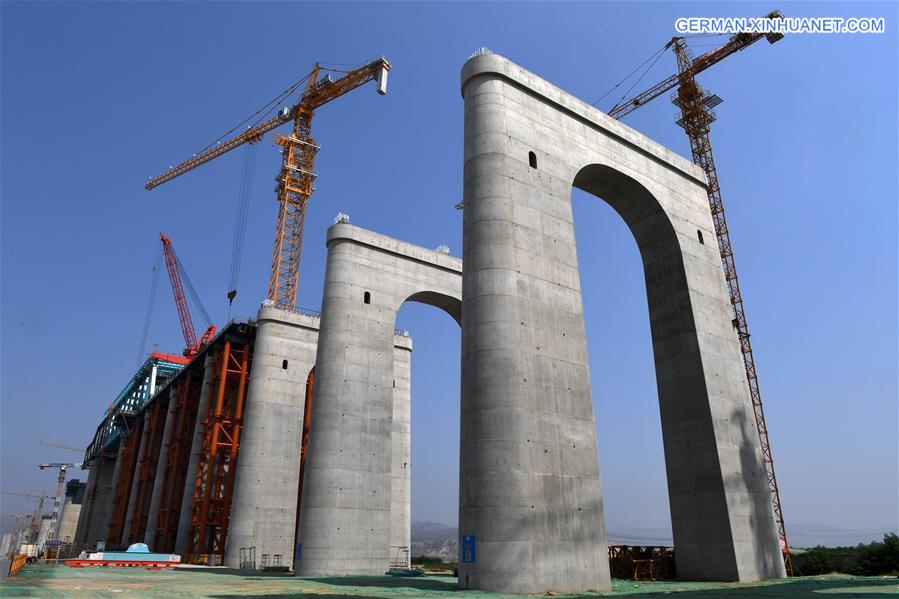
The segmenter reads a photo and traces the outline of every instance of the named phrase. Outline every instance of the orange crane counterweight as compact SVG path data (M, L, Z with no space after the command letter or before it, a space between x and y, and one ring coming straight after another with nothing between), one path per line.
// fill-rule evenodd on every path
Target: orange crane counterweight
M378 94L386 94L387 75L392 66L383 56L355 70L342 71L343 76L333 80L330 75L319 77L323 69L318 62L304 80L308 83L298 103L240 134L199 153L183 163L150 180L145 187L149 190L193 169L246 143L259 141L263 135L293 120L293 128L290 136L278 135L275 142L282 147L282 163L277 186L278 214L267 298L281 309L295 310L306 204L313 191L315 155L319 148L311 137L311 120L316 109L370 81L376 81Z

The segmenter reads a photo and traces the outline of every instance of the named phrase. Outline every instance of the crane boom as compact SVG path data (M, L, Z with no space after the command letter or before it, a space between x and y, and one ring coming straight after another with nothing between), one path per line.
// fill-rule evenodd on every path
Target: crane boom
M187 303L182 284L176 258L172 247L171 240L162 233L159 234L163 245L166 265L170 280L182 330L185 342L186 348L191 348L195 346L197 341L194 327Z
M620 102L606 113L616 119L620 119L641 106L677 87L681 82L684 76L694 77L727 57L748 47L764 37L772 44L782 38L784 34L772 33L738 33L733 36L723 45L697 57L685 66L684 70L665 79L652 87L628 100ZM773 11L764 17L770 19L783 17L779 11ZM674 37L664 48L672 48L678 40L683 38Z
M390 63L383 58L379 58L358 69L348 72L342 77L334 81L327 79L319 80L323 82L328 81L328 85L315 85L320 66L316 64L312 72L312 81L298 104L251 128L246 131L194 156L148 181L144 188L150 190L249 142L257 141L267 133L296 118L301 107L311 111L369 81L377 79L386 83L386 74L380 74L390 70Z
M718 177L710 141L710 125L716 118L713 108L721 100L706 93L696 81L696 75L730 55L749 46L764 37L772 44L785 37L780 33L760 34L737 33L726 44L694 59L682 38L675 37L665 47L673 49L677 60L678 72L649 89L614 107L608 114L619 119L667 91L677 88L672 101L680 109L681 118L678 122L688 135L693 162L702 168L707 178L707 193L733 315L733 323L740 345L760 446L775 521L787 572L791 575L793 570L771 447L741 289L739 284L729 230L725 216ZM764 18L783 18L779 11L773 11Z
M293 130L290 136L279 135L274 142L282 147L282 165L277 187L277 196L279 207L267 300L280 308L290 310L295 308L306 204L314 189L314 159L318 148L311 136L311 119L316 109L370 81L378 81L378 94L385 95L387 78L392 65L382 56L357 69L345 72L343 76L333 81L329 75L319 79L322 68L318 62L305 79L308 83L297 104L290 108L234 137L198 154L181 164L150 180L145 187L150 190L246 143L257 141L265 134L293 120Z
M234 149L246 143L259 140L264 134L280 126L288 121L290 117L284 117L280 114L216 146L196 155L179 165L150 180L145 186L146 190L151 190L155 187L173 179Z
M181 268L170 239L161 232L160 236L163 246L166 265L170 280L181 327L185 342L185 349L183 353L187 357L191 357L196 354L201 346L207 344L213 336L216 330L215 325L210 324L206 331L198 342L184 291L181 278Z

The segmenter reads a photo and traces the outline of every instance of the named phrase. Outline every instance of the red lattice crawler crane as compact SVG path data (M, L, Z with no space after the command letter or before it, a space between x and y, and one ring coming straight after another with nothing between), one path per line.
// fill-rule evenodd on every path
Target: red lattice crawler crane
M169 276L185 342L184 357L191 358L196 355L201 347L208 345L215 335L216 331L215 325L210 323L210 319L195 293L192 294L208 326L198 341L182 284L182 275L187 282L188 288L193 291L192 286L183 267L175 252L170 239L161 232L160 236L163 246L166 265Z

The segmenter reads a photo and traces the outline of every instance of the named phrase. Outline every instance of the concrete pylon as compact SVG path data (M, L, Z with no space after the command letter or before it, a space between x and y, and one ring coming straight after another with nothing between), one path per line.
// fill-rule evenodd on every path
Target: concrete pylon
M87 535L87 531L90 526L90 521L95 516L98 473L102 459L101 457L96 457L91 464L87 465L88 471L88 478L86 482L82 509L79 514L75 534L73 538L73 546L79 551L86 542Z
M246 401L224 562L227 567L240 568L240 548L255 547L256 555L281 555L285 565L293 560L301 440L303 425L306 380L314 364L319 319L309 315L281 310L273 307L263 307L258 311L252 370Z
M158 520L158 515L165 472L169 447L175 424L175 410L177 403L175 388L171 386L168 392L169 400L164 426L154 478L154 482L150 502L147 518L147 524L143 542L149 546L151 550L156 550L153 546L153 540L155 536Z
M411 377L412 338L397 337L394 359L392 454L391 465L391 530L390 547L392 555L404 559L403 547L411 551Z
M300 575L328 575L358 573L383 574L391 559L392 510L393 400L395 325L398 308L407 300L431 304L449 313L458 323L461 319L461 259L400 241L348 224L336 224L328 230L328 255L316 365L312 419L299 528L295 572Z
M571 205L572 186L597 195L614 207L633 233L643 258L658 386L678 577L695 579L748 580L785 576L736 333L731 325L731 314L701 168L500 56L485 53L469 60L462 69L462 94L465 102L464 247L460 517L461 557L459 579L461 587L511 593L577 592L608 589L610 585L580 284Z
M114 461L106 460L105 465L113 464L111 470L105 467L100 475L104 475L108 472L110 477L104 486L102 479L98 485L98 502L102 499L103 508L96 523L98 527L90 532L95 533L93 539L88 539L88 542L107 542L115 500L116 490L120 477L120 471L123 466L123 454L124 438L120 440Z
M175 553L182 555L186 554L191 526L195 487L196 480L205 429L205 423L210 397L210 388L213 376L213 365L212 352L207 352L204 364L204 374L198 406L188 466L185 475L185 480L179 515L179 522L175 545Z
M140 518L140 515L134 515L139 501L137 490L138 490L144 464L144 456L147 451L150 444L149 432L149 410L145 410L142 417L143 421L140 440L131 483L124 523L122 529L122 546L126 547L138 539L131 539L131 531L132 521L135 516Z

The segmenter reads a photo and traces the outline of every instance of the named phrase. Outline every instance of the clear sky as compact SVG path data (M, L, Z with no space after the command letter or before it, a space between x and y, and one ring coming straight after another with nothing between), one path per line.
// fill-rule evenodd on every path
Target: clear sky
M169 235L215 322L226 321L230 253L243 150L238 150L149 193L143 182L197 151L306 74L315 61L355 65L382 53L394 64L387 97L378 97L371 85L322 108L315 117L319 177L307 218L299 297L301 306L320 306L327 228L338 210L349 214L352 223L432 248L446 243L457 256L461 250L462 148L461 66L476 47L486 46L591 103L676 35L673 23L680 16L759 16L777 7L790 16L885 16L888 32L880 35L794 35L772 46L763 41L703 73L699 82L724 99L711 133L757 360L788 525L847 529L872 538L897 522L897 11L895 3L521 3L24 3L0 2L2 49L2 334L2 490L53 489L56 475L36 469L41 461L77 459L75 454L34 444L39 439L86 446L105 408L133 373L160 230ZM667 535L669 520L656 391L642 273L636 245L621 219L599 199L576 192L574 202L608 528L621 536ZM455 523L457 506L459 380L457 324L437 309L407 303L397 322L413 334L413 519ZM231 315L252 317L266 293L276 206L272 189L280 158L268 139L259 146L239 291ZM687 137L674 123L675 109L664 96L625 119L629 126L688 156ZM170 288L162 275L148 343L176 353L183 345ZM633 91L641 90L675 71L674 57L666 53ZM32 509L29 502L3 494L2 513ZM722 38L700 38L694 51L704 52ZM608 110L617 92L598 105Z

